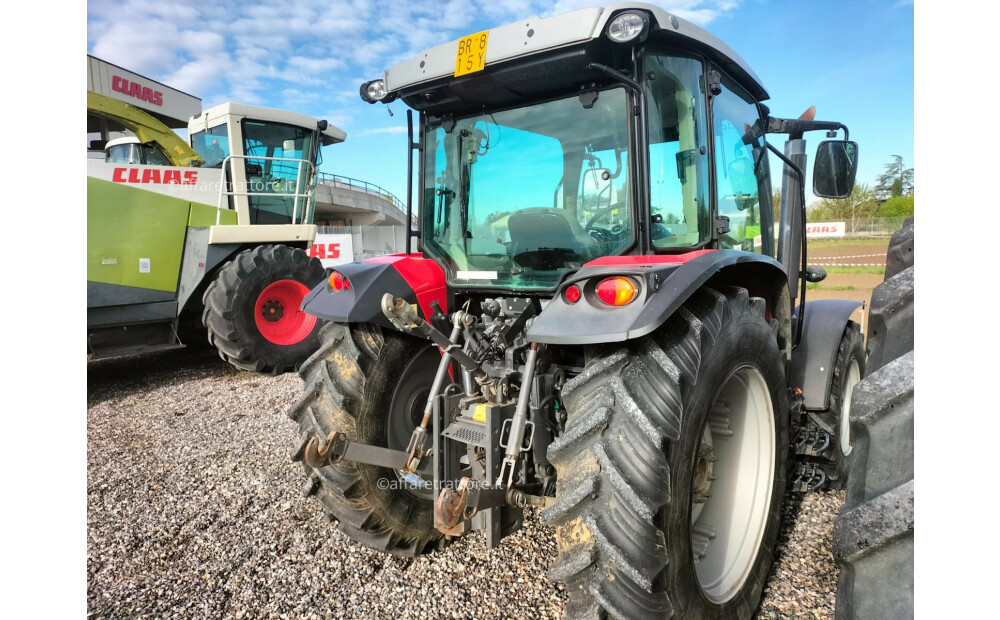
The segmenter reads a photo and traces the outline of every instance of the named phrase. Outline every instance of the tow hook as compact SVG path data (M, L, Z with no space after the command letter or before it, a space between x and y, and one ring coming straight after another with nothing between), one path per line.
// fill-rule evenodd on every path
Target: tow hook
M303 453L303 457L306 463L311 467L316 468L320 468L331 462L336 462L340 460L346 448L348 440L345 434L337 431L332 431L328 436L325 441L313 436L307 443Z

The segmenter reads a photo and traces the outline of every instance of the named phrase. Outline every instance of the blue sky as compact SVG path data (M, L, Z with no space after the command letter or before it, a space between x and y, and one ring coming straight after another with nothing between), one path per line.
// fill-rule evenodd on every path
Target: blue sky
M358 97L360 82L380 76L383 69L424 49L477 31L535 15L545 16L596 4L593 0L440 0L408 3L359 0L260 2L255 0L206 2L135 0L91 0L87 6L87 52L202 98L205 108L227 100L288 109L327 119L347 131L348 142L324 150L323 170L376 183L405 199L405 104L391 103L392 117L381 104L369 105ZM912 0L818 2L803 0L666 0L655 3L711 31L742 55L769 88L771 114L795 118L810 105L817 105L817 118L844 122L860 145L859 182L872 184L893 154L902 155L908 166L914 166L913 125L914 16ZM811 152L823 135L817 133L811 138Z

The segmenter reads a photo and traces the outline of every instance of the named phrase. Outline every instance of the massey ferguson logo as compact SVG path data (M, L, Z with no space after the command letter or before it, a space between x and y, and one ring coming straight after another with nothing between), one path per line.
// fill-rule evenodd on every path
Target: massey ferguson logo
M197 171L185 171L166 169L148 168L144 169L134 168L115 168L113 174L113 181L117 183L140 183L193 185L197 183Z
M163 93L144 86L138 83L130 81L117 75L112 79L112 89L117 92L160 106L163 104L162 97Z

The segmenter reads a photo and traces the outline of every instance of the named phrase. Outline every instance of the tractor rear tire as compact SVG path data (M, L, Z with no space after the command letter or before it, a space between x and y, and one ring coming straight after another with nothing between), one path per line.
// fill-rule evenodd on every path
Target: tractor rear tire
M885 280L873 293L868 339L869 351L867 375L854 390L850 422L853 447L845 503L834 525L833 551L840 570L836 603L836 619L841 620L914 617L914 444L913 220L909 217L903 229L892 236ZM898 257L895 266L890 265L894 256Z
M568 414L565 432L549 447L548 457L558 472L556 503L542 512L543 520L556 527L558 554L549 578L565 583L569 596L566 612L568 618L750 618L758 606L771 564L779 527L789 453L789 403L776 321L765 321L765 301L735 287L705 288L700 290L656 332L610 352L597 353L560 393Z
M316 496L331 521L339 522L340 529L354 540L383 552L406 557L414 557L445 545L444 537L433 525L433 502L422 489L408 488L395 471L372 465L342 461L314 469L303 460L306 444L313 437L323 440L334 430L346 433L350 441L401 450L420 417L436 371L435 359L440 359L439 353L426 341L371 325L329 323L320 332L321 348L302 365L300 374L306 384L303 394L288 415L299 424L300 442L291 459L303 462L308 479L304 492L305 496Z
M239 369L276 375L296 368L319 347L318 333L324 322L301 311L300 305L306 294L324 279L325 272L320 261L307 255L304 251L281 245L264 245L243 251L221 268L204 293L202 322L207 331L209 345L217 349L221 358Z

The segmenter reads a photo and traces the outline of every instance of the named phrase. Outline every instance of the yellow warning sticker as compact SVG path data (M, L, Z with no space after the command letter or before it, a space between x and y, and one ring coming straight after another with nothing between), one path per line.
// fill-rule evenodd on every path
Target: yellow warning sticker
M477 405L474 411L473 416L473 420L478 422L485 423L486 421L486 403L482 403Z

